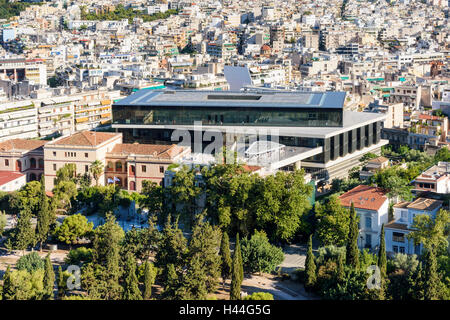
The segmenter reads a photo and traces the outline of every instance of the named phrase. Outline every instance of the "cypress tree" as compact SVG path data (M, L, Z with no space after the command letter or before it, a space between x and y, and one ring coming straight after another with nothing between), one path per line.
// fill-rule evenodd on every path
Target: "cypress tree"
M179 284L180 282L174 265L170 263L167 267L167 274L165 282L164 291L162 295L163 299L175 299L179 288Z
M51 253L47 254L45 261L44 276L43 280L45 293L47 299L51 299L53 295L55 276L52 264L50 258L50 254Z
M125 274L126 276L124 280L123 291L123 300L142 300L142 296L139 288L138 281L136 273L136 262L134 257L132 254L128 254L125 270Z
M384 224L382 224L382 226L380 236L380 245L378 255L378 266L380 269L381 275L383 278L386 277L387 261L386 254L385 241L385 237Z
M222 236L220 249L221 263L221 274L223 281L223 287L227 278L228 280L231 274L232 262L229 246L229 238L227 233L223 232Z
M14 243L15 249L25 251L29 246L33 244L35 236L34 231L32 227L31 220L31 211L27 209L20 212L19 216L15 230L16 231L14 239Z
M230 300L238 300L241 298L240 294L241 290L241 286L243 279L243 271L242 258L240 249L239 238L239 234L237 234L236 239L236 247L234 251L232 265L232 272L230 292Z
M43 177L41 181L42 188L40 198L40 202L39 209L37 213L36 237L36 239L40 245L40 251L42 251L42 244L47 240L49 231L50 231L50 226L52 222L52 214L49 205L49 201L46 195L44 185Z
M344 257L344 255L343 254L339 254L338 258L337 275L337 280L341 282L342 281L344 280L345 274Z
M437 268L437 262L435 253L433 249L426 251L424 261L425 265L424 272L424 295L425 293L424 300L438 300L440 297L440 289L441 285L439 276Z
M357 215L352 201L350 212L350 224L349 233L346 251L346 256L347 264L357 270L359 269L359 251L357 243L359 231L357 220Z
M58 272L58 298L61 299L64 297L65 293L65 288L66 284L64 282L64 276L61 265L60 267L59 265Z
M240 282L242 283L243 279L244 279L243 262L241 250L239 235L239 233L238 232L236 238L235 253L236 255L239 260L238 267L239 267L238 271L239 271Z
M12 291L11 274L10 267L8 264L8 266L5 273L3 277L3 285L2 296L2 300L9 300L13 297L14 293Z
M144 293L143 297L146 301L147 300L151 298L152 285L154 284L156 273L150 262L146 261L145 263L144 274Z
M312 249L312 235L310 235L308 243L308 249L305 264L305 272L306 276L305 283L305 288L309 289L313 288L316 282L316 271L315 258Z

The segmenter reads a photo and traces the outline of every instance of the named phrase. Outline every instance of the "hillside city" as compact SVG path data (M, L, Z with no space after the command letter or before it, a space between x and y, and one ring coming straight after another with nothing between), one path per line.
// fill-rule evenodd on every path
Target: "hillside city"
M450 300L450 0L107 0L0 0L0 300L15 300Z

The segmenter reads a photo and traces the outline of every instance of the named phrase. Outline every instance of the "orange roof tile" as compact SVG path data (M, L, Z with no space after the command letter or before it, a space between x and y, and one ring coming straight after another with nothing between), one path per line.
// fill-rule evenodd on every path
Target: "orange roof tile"
M49 141L38 140L16 139L12 139L0 143L0 151L27 151L36 149L40 148L48 142Z
M381 188L373 187L365 185L360 185L343 194L339 197L342 205L346 207L350 207L352 202L353 202L355 208L378 211L382 205L387 201L387 197Z
M87 131L82 131L69 136L64 138L62 138L48 144L57 145L85 146L94 147L98 146L107 141L118 136L120 134L114 133L103 132Z
M17 179L24 176L23 174L14 172L6 171L0 171L0 185L3 185L7 183Z
M183 148L174 144L170 145L141 144L136 143L132 144L119 144L115 145L113 149L110 153L119 154L129 154L144 155L153 156L159 158L165 158L170 159L174 157L183 151Z

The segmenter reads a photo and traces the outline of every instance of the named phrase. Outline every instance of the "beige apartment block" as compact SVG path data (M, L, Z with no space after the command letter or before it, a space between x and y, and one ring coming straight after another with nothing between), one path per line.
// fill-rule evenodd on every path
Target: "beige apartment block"
M114 146L122 142L122 134L118 133L111 133L87 131L83 131L67 137L62 137L46 144L44 148L44 160L45 186L46 190L50 191L54 188L54 184L57 170L64 166L65 164L72 163L76 165L76 173L82 175L89 172L89 167L95 160L99 160L106 166L106 154L113 150ZM105 177L103 173L99 178L99 185L105 185ZM95 184L95 180L91 183Z

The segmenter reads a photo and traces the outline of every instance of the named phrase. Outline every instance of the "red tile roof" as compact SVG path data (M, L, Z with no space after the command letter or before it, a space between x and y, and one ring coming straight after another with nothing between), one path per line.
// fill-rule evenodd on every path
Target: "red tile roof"
M5 151L28 151L40 148L48 142L48 141L39 140L17 139L12 139L0 143L0 152Z
M24 176L24 175L19 173L7 171L0 171L0 186L17 179Z
M183 152L183 148L174 144L170 145L141 144L136 143L132 144L119 144L115 145L113 149L110 153L119 154L134 154L139 155L152 156L156 158L162 158L171 159L182 152Z
M343 194L339 197L342 205L346 207L350 207L352 202L353 202L355 208L378 211L388 198L382 190L381 188L373 187L365 185L360 185Z
M87 131L82 131L69 136L57 140L53 142L49 143L49 145L60 145L81 146L85 146L94 147L98 146L107 141L118 136L120 134L114 133L103 132Z

